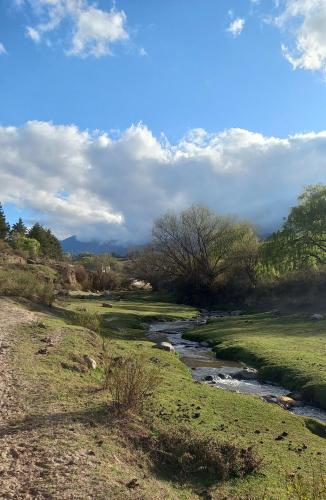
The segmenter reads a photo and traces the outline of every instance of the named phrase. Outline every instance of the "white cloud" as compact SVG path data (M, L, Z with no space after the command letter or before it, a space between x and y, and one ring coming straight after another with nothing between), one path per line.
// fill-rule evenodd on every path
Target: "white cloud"
M52 32L61 29L64 24L71 35L70 44L65 52L68 54L83 57L91 56L100 57L111 54L111 45L128 40L129 36L126 26L127 18L123 10L118 11L114 7L109 11L103 10L89 3L88 0L25 0L25 6L29 6L37 21L35 26L28 26L26 29L27 36L37 43L43 40L45 35L50 35Z
M245 24L245 20L241 18L236 18L236 19L232 21L227 29L227 31L231 33L234 37L238 37L242 32Z
M229 129L212 135L201 129L192 130L176 144L170 144L166 139L158 140L147 127L141 124L132 126L113 139L108 134L83 132L74 126L59 126L43 122L29 122L22 127L0 127L0 199L33 211L61 237L75 234L83 238L118 239L122 241L141 241L149 237L153 219L169 209L179 210L196 203L204 203L217 211L251 219L265 231L279 225L304 185L326 181L325 155L326 145L326 132L301 134L285 138L268 137L242 129Z
M4 43L0 43L0 55L7 54L7 51L4 45L2 44Z
M275 21L278 26L283 29L288 29L290 33L294 38L294 45L291 49L286 45L282 45L282 50L285 57L290 62L294 69L298 68L326 73L326 0L286 0L285 8Z

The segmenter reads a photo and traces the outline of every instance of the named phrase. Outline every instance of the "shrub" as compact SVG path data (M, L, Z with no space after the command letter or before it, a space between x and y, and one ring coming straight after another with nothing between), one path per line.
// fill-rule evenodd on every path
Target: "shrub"
M113 401L113 406L117 409L119 413L126 412L136 413L142 410L144 404L153 394L161 382L161 375L159 369L151 364L143 355L130 355L126 357L111 357L106 354L104 364L104 387L109 390Z
M95 313L90 312L86 310L81 310L77 311L70 311L66 313L67 319L72 323L91 330L99 334L101 330L102 319L100 315Z
M2 269L0 272L0 294L6 296L22 297L38 303L41 303L50 306L54 300L54 289L52 283L48 283L41 280L34 274L28 271L15 269Z
M91 285L91 278L89 274L86 269L82 266L81 265L77 265L74 269L75 269L75 273L77 282L81 285L82 289L82 290L86 291L90 289Z
M262 461L254 455L253 447L241 448L231 443L221 443L215 438L204 434L193 428L185 426L173 426L169 428L163 428L149 436L142 436L140 444L142 448L150 454L154 466L164 470L169 477L173 476L175 480L184 481L195 481L199 479L211 482L229 479L233 477L243 477L258 470Z

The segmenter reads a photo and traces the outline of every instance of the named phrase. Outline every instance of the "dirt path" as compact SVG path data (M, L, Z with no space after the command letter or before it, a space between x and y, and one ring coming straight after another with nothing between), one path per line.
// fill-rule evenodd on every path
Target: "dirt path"
M0 298L0 425L6 423L9 415L15 406L15 386L17 382L10 361L11 351L17 339L16 331L20 325L29 323L36 319L35 315L18 304L11 300Z

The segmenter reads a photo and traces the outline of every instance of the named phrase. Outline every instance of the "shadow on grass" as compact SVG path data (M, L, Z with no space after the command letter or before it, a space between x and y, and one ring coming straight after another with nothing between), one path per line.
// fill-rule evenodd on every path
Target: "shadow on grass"
M57 427L61 427L65 425L72 425L78 423L85 425L87 427L93 427L97 425L105 425L109 428L118 425L118 420L116 414L110 414L108 405L104 403L96 407L90 408L83 410L77 411L30 415L22 419L12 421L6 426L0 426L0 438L10 435L14 435L23 432L33 431L39 429L52 429Z

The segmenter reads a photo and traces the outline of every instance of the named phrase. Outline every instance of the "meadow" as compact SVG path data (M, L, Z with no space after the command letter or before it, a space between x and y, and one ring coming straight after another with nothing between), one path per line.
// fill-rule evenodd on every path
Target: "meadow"
M85 480L92 481L94 495L99 499L108 495L134 497L135 493L126 486L132 478L137 478L136 498L257 498L311 498L304 493L315 489L316 477L325 473L325 439L321 436L325 427L307 418L295 416L275 405L269 404L256 397L233 393L213 388L193 381L190 370L175 355L155 349L153 343L145 336L149 322L159 319L190 318L197 312L194 308L178 305L168 301L167 297L144 292L123 294L121 299L111 301L113 307L103 307L103 299L72 297L57 301L52 309L42 308L42 323L24 329L15 361L19 375L24 379L26 404L32 408L34 427L39 425L42 432L38 439L59 454L72 453L79 457L81 450L91 450L94 461L91 471L85 471L83 479L76 476L75 489L82 480L83 493L88 492ZM155 428L164 428L172 433L175 426L185 425L189 432L199 431L208 438L243 447L253 447L255 454L263 461L259 471L241 478L209 484L199 481L182 483L151 463L145 451L137 447L135 438L149 423ZM141 416L136 416L132 420L114 419L110 412L110 397L103 387L103 340L112 356L144 355L149 363L160 367L163 382ZM79 360L86 354L92 356L99 364L96 370L83 372L77 369ZM101 331L95 332L85 327L94 313L100 315L102 320ZM42 357L37 352L44 344L44 336L51 339L53 344ZM203 336L213 342L213 330L217 326L213 324L206 327ZM76 325L75 312L85 319L85 326ZM246 318L232 320L233 328L242 321L245 326ZM280 319L275 319L274 336ZM47 487L52 488L49 480Z

